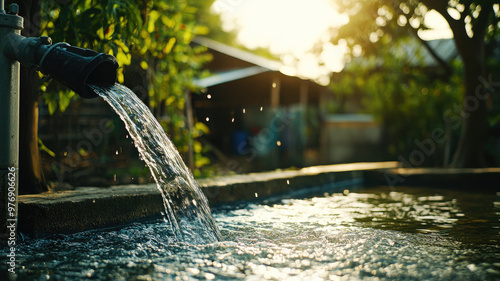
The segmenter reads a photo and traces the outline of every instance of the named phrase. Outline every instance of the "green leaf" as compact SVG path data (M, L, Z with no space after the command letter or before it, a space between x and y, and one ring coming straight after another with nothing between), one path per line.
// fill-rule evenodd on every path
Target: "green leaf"
M50 115L53 115L57 109L57 101L54 94L52 93L48 93L50 94L46 94L44 98L45 100L45 104L47 105L49 112Z
M56 155L56 154L43 144L42 140L39 137L38 142L40 150L45 152L49 154L51 157L55 157Z
M186 124L184 92L188 89L194 92L193 79L207 74L203 71L203 65L211 59L205 47L191 47L190 42L195 34L206 34L209 30L199 23L200 12L189 6L188 1L159 0L155 1L129 0L78 0L74 1L42 1L41 24L43 34L51 37L54 42L67 42L73 45L115 55L122 66L127 64L136 65L146 72L149 85L150 105L161 108L153 112L161 112L165 129L173 138L174 144L178 147L186 147L194 135L198 137L208 133L208 128L197 125L196 132L186 132L184 127L178 124ZM62 88L58 83L50 83L48 78L41 94L50 114L54 114L58 108L62 111L67 110L73 100L74 93ZM123 74L133 68L121 67L117 74L120 81L128 76ZM202 159L198 163L205 165L207 159ZM142 17L147 10L147 17L144 23ZM201 149L199 155L203 154L205 150ZM84 150L79 153L85 154Z
M169 54L171 51L176 42L176 39L177 38L173 37L169 39L164 49L163 48L163 53L165 54Z
M63 91L59 92L59 108L61 112L64 112L70 104L72 99L72 97L76 94L72 91Z

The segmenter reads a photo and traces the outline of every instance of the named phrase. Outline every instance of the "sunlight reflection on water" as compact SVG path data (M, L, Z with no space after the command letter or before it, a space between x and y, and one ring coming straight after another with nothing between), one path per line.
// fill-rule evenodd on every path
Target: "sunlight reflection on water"
M22 280L32 277L39 280L47 276L55 279L78 280L85 276L105 280L261 280L498 280L500 276L500 249L499 242L500 197L495 195L412 188L400 188L393 190L384 187L351 192L346 196L341 193L303 199L287 199L275 204L262 205L252 204L239 208L234 207L220 208L214 211L214 216L224 238L224 242L201 245L193 245L175 242L168 227L163 222L138 223L120 229L86 232L31 241L19 248L19 264L23 266L19 275Z

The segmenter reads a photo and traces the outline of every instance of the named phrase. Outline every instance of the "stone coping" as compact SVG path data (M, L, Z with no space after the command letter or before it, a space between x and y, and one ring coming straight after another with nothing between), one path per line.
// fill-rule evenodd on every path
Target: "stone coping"
M407 169L399 168L399 162L374 162L316 166L295 170L287 170L202 179L197 181L212 207L243 202L270 200L277 197L303 196L308 193L331 192L338 192L356 185L411 185L437 187L481 189L491 191L500 191L500 168L470 169L429 169L421 168ZM161 194L153 183L143 185L132 185L112 186L108 188L82 187L75 190L19 196L19 218L18 231L31 237L41 237L52 234L69 233L121 225L134 221L161 217L160 213L164 210Z

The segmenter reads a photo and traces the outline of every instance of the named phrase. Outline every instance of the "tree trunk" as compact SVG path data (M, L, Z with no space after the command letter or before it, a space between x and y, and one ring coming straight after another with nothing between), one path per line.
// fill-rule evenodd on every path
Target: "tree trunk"
M465 32L455 32L454 39L463 62L464 72L464 79L465 89L461 115L462 121L462 126L461 133L457 149L454 155L451 167L456 168L485 167L484 150L488 135L488 126L486 117L487 109L487 101L491 93L485 73L485 41L484 31L480 29L481 32L477 31L473 38L469 38ZM483 20L487 13L482 13Z
M470 2L466 5L460 15L459 19L452 18L448 11L448 0L421 0L428 8L435 9L445 18L454 34L454 38L457 49L463 62L465 91L461 115L462 119L462 125L461 134L456 152L455 152L451 166L455 168L476 167L480 167L485 166L484 155L484 150L489 130L486 117L487 109L486 104L492 92L491 87L488 83L489 77L486 77L485 64L485 40L486 32L491 21L490 15L493 13L493 5L494 1L481 1L479 14L474 21L470 31L468 32L466 27L467 17L471 17Z
M487 141L488 133L488 126L486 116L487 109L486 102L489 94L485 86L481 84L481 81L486 81L484 69L484 60L480 54L464 62L465 75L464 79L465 85L465 91L462 112L462 125L461 134L457 149L454 155L451 167L456 168L482 167L486 165L484 159L484 148Z
M26 194L38 193L48 190L43 176L41 165L38 142L38 104L39 100L38 93L38 73L26 67L22 66L20 72L20 123L19 146L19 194ZM41 1L24 0L18 1L20 8L20 16L24 17L24 29L21 34L26 37L39 36L40 22Z

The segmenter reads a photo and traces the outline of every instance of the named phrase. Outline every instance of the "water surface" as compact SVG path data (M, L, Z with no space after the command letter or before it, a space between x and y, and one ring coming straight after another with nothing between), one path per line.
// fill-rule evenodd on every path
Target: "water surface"
M215 209L213 214L225 241L198 245L178 242L173 238L171 228L162 222L136 223L123 228L88 232L28 241L19 247L18 268L19 280L80 280L84 278L103 280L500 280L500 195L417 188L396 188L381 187L351 191L348 195L333 193L318 197L299 199L285 199L273 204L254 204Z

